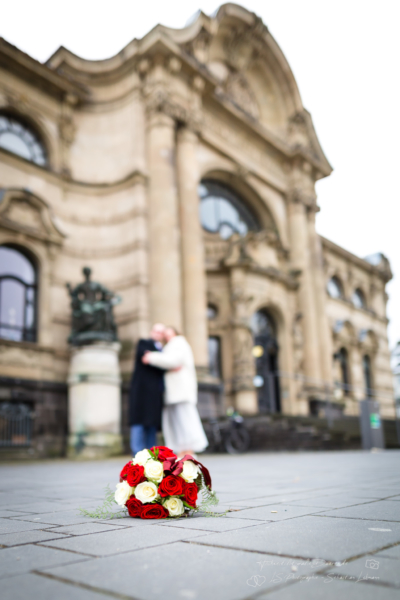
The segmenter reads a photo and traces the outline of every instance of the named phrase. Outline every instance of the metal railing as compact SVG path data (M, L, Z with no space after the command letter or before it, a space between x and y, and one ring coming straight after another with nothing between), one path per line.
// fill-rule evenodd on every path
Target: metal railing
M25 447L31 445L32 425L32 410L27 404L2 402L0 405L0 447Z

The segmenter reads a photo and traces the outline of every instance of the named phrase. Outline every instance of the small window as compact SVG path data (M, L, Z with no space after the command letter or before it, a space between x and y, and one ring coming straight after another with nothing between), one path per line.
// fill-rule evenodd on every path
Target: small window
M249 230L259 230L260 228L256 218L250 210L240 198L230 189L214 181L203 181L200 185L198 190L200 198L200 217L201 223L204 229L212 233L218 233L222 239L229 239L235 232L241 236L245 236Z
M329 281L327 285L327 290L330 297L335 299L339 298L343 298L343 288L341 282L338 277L334 276Z
M208 339L208 346L209 368L209 374L219 379L221 378L221 349L220 338L216 336L210 336Z
M354 292L352 297L352 301L355 307L361 309L366 307L366 303L365 296L362 290L357 288Z
M36 315L37 293L37 277L36 270L32 262L21 252L14 247L0 246L0 338L16 341L36 341Z
M343 390L345 395L349 394L350 385L349 372L349 366L348 353L346 348L341 348L337 355L339 362L341 377L341 382L343 386Z
M0 147L38 165L43 166L47 165L47 159L45 149L38 136L34 131L21 121L10 115L0 114Z
M218 314L218 310L216 306L212 304L209 304L207 307L207 316L208 320L213 320L217 318Z
M369 356L368 355L364 355L362 361L364 379L364 383L365 387L366 397L371 397L372 393L372 388L371 365L371 361Z

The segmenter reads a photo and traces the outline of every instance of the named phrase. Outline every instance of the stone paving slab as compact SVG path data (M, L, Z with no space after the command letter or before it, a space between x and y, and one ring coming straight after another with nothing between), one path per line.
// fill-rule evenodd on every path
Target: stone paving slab
M13 522L23 522L27 523L29 522L40 523L50 525L67 525L78 524L88 522L93 522L93 519L80 514L78 509L71 509L71 510L47 513L38 513L21 517L13 517Z
M257 600L350 600L394 600L398 599L398 591L383 586L379 586L371 583L357 583L344 580L333 580L330 578L318 577L308 581L298 582L294 584L285 586L278 591L257 596Z
M229 520L225 517L210 517L194 516L196 517L173 520L168 520L162 525L167 527L182 528L201 530L213 532L234 530L243 528L262 523L262 521L257 521L238 518L234 520Z
M38 529L42 529L40 528L44 527L36 522L24 521L17 521L10 519L0 518L0 535L2 534L33 530Z
M3 509L5 510L0 510L0 518L7 518L16 516L20 516L32 514L28 511L19 511L11 510Z
M262 589L272 589L278 585L275 581L277 569L285 576L294 575L291 560L282 561L280 557L198 545L194 543L178 542L170 545L89 561L84 564L55 568L45 569L45 572L69 580L84 583L141 600L176 600L180 599L199 600L242 600L260 590L258 583L262 583ZM303 564L298 564L297 576L306 575L321 568L319 564L315 565L310 561ZM259 561L264 564L261 571Z
M114 529L117 529L122 526L116 522L108 524L101 522L94 521L86 523L56 527L47 530L59 534L65 534L58 537L62 538L66 535L75 536L79 536L94 533L98 533L110 531Z
M59 581L43 576L35 574L25 574L17 577L6 578L1 581L1 596L2 600L28 600L35 598L42 600L104 600L112 597L107 594L94 592L75 585L69 585Z
M377 556L386 556L391 558L395 558L399 560L400 560L400 545L396 545L395 547L389 548L384 549L378 552ZM400 569L400 564L398 568Z
M107 483L114 489L121 468L130 457L123 457L102 461L75 462L61 460L0 466L0 523L6 532L0 535L0 564L6 586L0 585L1 600L5 590L11 598L28 600L111 597L120 600L169 600L219 600L300 599L386 600L398 598L397 575L400 556L400 522L380 520L387 514L392 519L397 516L400 497L400 452L387 451L377 454L362 452L256 453L236 456L208 455L202 458L213 476L214 489L218 490L221 502L216 511L233 510L224 517L207 518L200 514L191 518L165 521L145 521L130 518L94 520L79 514L78 507L93 509L101 504ZM370 555L381 564L385 580L353 582L340 568L356 568ZM336 578L325 580L334 569Z
M209 535L204 543L226 547L281 554L294 557L319 558L331 561L342 561L360 554L377 551L384 546L400 542L400 524L390 522L390 528L382 530L382 521L362 521L349 519L315 516L305 516L262 525L257 525L241 530Z
M368 504L379 499L376 498L371 498L352 496L348 494L336 494L331 496L321 496L287 502L290 504L298 506L305 506L319 508L344 508L350 506L357 506L363 504Z
M332 511L327 511L321 514L329 516L362 519L370 519L395 522L400 522L400 506L399 504L383 500L371 503L339 509Z
M208 534L193 530L187 530L183 528L168 528L158 524L132 528L126 528L88 535L69 538L47 543L46 545L55 548L68 550L92 556L104 556L121 553L166 544L185 539L199 537L204 537Z
M329 570L329 574L340 577L345 576L353 579L357 582L371 582L383 584L389 584L393 586L400 587L400 564L396 558L390 558L386 556L370 555L366 555L361 558Z
M0 546L5 546L9 547L14 546L25 544L42 542L45 541L54 540L65 537L63 534L50 531L34 530L32 531L27 531L5 534L0 534Z
M271 504L271 505L253 508L246 508L236 512L226 514L228 518L238 519L236 518L263 521L276 521L317 513L325 510L321 508L318 509L314 507L302 507L285 504Z
M9 548L4 548L0 550L0 578L16 575L38 569L44 566L49 567L63 565L70 563L77 563L83 560L87 560L87 557L74 553L69 553L58 550L42 547L38 545L31 544Z

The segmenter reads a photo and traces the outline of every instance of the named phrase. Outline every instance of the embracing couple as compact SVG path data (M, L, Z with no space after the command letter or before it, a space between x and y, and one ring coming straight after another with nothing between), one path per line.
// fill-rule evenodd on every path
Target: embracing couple
M155 324L150 333L150 339L139 339L129 396L131 447L134 456L138 451L156 446L156 433L162 427L165 445L173 450L179 457L203 451L208 444L197 409L197 383L195 366L192 350L186 339L172 327L166 327L162 324Z

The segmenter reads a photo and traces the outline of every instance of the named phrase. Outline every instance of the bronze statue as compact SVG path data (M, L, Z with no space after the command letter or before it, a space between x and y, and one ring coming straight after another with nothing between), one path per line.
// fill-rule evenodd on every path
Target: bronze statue
M73 288L68 282L67 287L71 298L72 318L72 330L68 340L72 345L77 346L88 344L98 341L114 342L118 340L117 333L117 328L114 320L113 311L113 306L121 302L121 298L99 283L90 280L91 270L88 266L82 269L86 281Z

